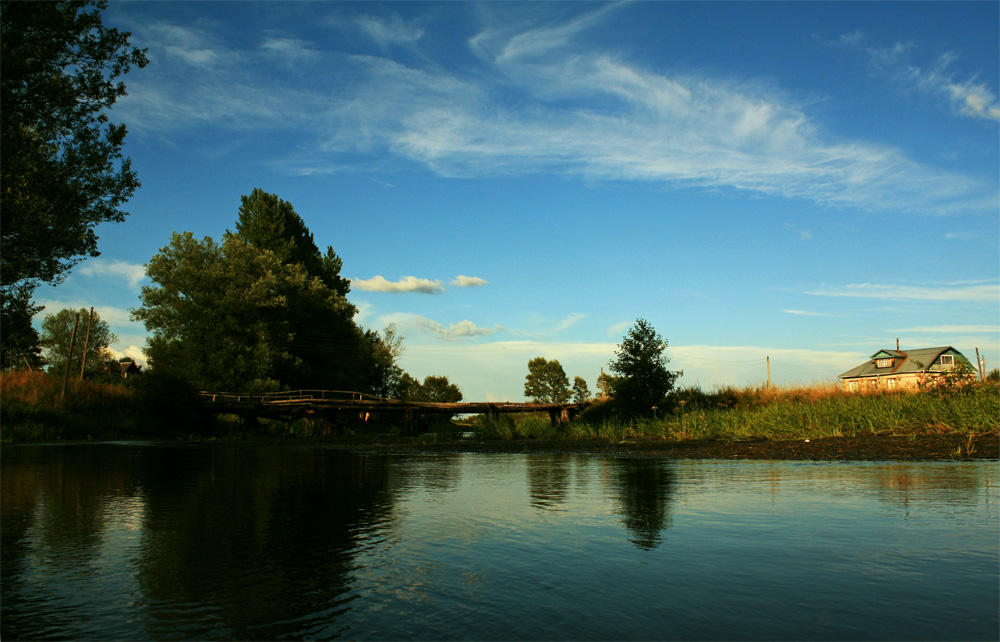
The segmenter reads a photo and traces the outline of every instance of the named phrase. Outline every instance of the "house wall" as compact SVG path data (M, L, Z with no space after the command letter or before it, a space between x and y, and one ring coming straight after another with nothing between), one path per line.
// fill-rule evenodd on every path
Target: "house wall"
M881 375L874 377L845 378L842 382L843 390L849 392L882 391L915 391L919 389L922 383L934 377L939 376L938 373L910 373L906 374Z

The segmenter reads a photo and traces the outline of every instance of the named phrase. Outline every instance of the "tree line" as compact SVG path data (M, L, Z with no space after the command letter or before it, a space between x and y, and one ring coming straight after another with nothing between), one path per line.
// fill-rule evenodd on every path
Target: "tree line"
M625 336L609 366L614 375L602 374L598 381L601 398L613 409L625 415L653 415L672 390L682 371L671 371L666 368L669 361L665 354L667 343L646 319L639 318ZM571 387L562 365L556 360L548 360L540 356L529 361L524 388L524 395L536 403L567 403L571 399L577 403L589 401L591 396L585 380L577 375Z

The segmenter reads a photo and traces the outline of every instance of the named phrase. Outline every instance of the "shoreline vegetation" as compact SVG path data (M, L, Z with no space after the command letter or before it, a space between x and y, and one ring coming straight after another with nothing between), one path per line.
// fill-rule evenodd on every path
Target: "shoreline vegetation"
M62 399L62 377L37 371L17 370L0 374L0 441L6 444L85 440L140 439L222 443L249 440L260 443L304 439L347 448L448 450L480 452L624 452L677 457L883 459L996 458L1000 436L1000 384L988 381L954 389L890 393L847 393L834 384L816 384L804 387L728 387L706 392L696 388L680 388L670 393L653 418L619 418L612 404L597 402L570 423L552 424L545 413L506 415L491 419L480 415L429 424L424 432L409 434L390 424L374 422L346 426L342 436L330 437L317 420L269 421L250 427L234 416L213 417L199 411L196 391L178 379L150 374L120 383L73 381Z

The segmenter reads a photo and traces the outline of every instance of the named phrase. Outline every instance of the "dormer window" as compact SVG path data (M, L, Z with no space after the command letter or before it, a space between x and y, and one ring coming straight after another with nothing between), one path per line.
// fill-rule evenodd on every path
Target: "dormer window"
M940 358L942 366L949 365L954 365L955 361L954 360L954 355L944 354Z
M893 363L893 358L880 358L876 360L876 368L885 368L892 367Z

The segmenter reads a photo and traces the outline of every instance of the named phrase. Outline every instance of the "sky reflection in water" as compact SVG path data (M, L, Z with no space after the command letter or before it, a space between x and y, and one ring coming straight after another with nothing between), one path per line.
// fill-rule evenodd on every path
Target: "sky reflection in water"
M993 639L1000 625L996 463L685 462L571 455L356 455L314 448L164 447L97 445L4 447L2 469L2 631L4 639L48 637L118 639L206 638L503 639Z

